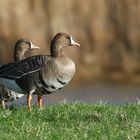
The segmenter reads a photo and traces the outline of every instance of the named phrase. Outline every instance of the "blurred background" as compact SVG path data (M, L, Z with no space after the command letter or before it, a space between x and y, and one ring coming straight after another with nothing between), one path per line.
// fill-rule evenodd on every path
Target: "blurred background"
M28 55L41 54L49 54L50 41L57 32L65 32L70 33L77 42L81 44L81 48L70 48L65 52L76 62L77 70L75 76L71 83L67 86L65 90L60 91L47 97L49 101L56 101L65 99L69 101L78 100L89 102L93 102L101 100L111 102L136 101L140 98L140 46L140 0L119 0L115 1L111 0L72 0L68 1L62 0L57 1L55 0L24 0L24 2L19 0L0 0L0 64L4 64L13 61L13 51L15 42L20 38L26 38L32 41L36 45L41 47L40 51L36 51Z

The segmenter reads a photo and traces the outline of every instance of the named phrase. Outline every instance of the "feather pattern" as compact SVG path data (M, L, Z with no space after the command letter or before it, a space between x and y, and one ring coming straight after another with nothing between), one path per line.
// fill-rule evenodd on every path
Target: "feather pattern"
M73 41L71 45L71 37L69 34L63 33L58 33L54 38L51 43L50 49L51 53L51 55L38 55L26 58L26 59L12 63L7 64L0 67L0 82L2 82L1 79L7 79L7 81L5 85L11 85L8 87L12 89L15 91L19 90L20 87L24 92L24 94L28 94L28 108L30 111L30 96L35 90L39 91L43 91L45 92L40 92L35 94L48 94L61 89L67 85L72 78L75 72L75 65L73 61L64 54L63 48L70 46L75 46L73 45L79 46L79 44ZM15 83L10 81L12 80L16 82ZM16 86L13 85L16 83ZM16 87L17 85L19 88Z
M47 63L47 61L50 61L51 60L50 57L46 56L39 55L35 56L29 57L23 60L15 62L16 63L11 63L4 65L3 64L0 68L0 77L5 78L12 79L16 79L28 74L36 72L45 67Z
M16 84L15 80L2 78L0 80L2 85L0 85L0 103L2 103L3 107L5 106L5 102L8 102L13 101L22 97L23 96L25 95L20 93L24 93L24 91ZM32 44L29 40L25 39L21 39L17 41L15 45L14 54L14 61L16 62L20 60L25 59L25 53L30 50L33 49L38 49L40 48ZM7 69L9 65L10 64L8 64L4 65L0 65L0 67L2 66L3 70L3 71ZM12 89L15 89L19 92L16 92L12 90L11 91L11 87L15 87ZM9 68L10 70L10 67ZM4 85L6 86L3 86Z

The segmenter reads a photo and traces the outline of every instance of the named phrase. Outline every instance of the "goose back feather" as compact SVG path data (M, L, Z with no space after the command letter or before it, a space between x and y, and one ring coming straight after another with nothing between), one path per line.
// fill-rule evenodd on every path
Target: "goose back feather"
M51 54L49 55L38 55L26 58L17 62L7 64L0 67L0 82L4 85L13 90L18 92L19 91L24 93L22 94L28 94L27 99L28 105L28 109L30 112L30 107L31 95L35 92L36 88L38 90L44 91L46 92L36 93L37 94L47 94L52 93L57 90L61 89L69 83L73 76L75 72L75 65L73 61L65 55L64 50L64 48L71 46L81 46L76 42L75 42L69 34L63 33L59 33L57 34L56 34L52 41L50 46L50 50ZM39 101L42 99L38 96ZM39 108L41 104L39 102L39 106Z
M25 53L30 50L33 49L39 49L39 47L32 44L33 43L26 39L21 39L17 41L15 45L14 52L14 62L19 62L17 61L21 60L25 58ZM20 91L22 91L21 89L18 93L14 91L13 91L9 88L6 87L2 85L0 85L0 102L3 103L4 106L4 102L14 101L15 100L20 98L25 94L21 94L22 92ZM6 68L9 65L0 65L0 67ZM0 79L3 80L2 83L7 83L7 79ZM11 84L12 83L15 81L11 81L10 82L9 86L10 85L14 86L13 85L13 84ZM15 83L14 85L15 87L16 85ZM9 83L9 80L8 81Z

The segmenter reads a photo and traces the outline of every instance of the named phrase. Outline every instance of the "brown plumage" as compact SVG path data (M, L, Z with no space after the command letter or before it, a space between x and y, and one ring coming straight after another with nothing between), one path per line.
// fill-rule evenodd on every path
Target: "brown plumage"
M52 93L57 90L61 89L69 83L69 82L72 78L75 72L75 65L73 61L68 57L64 54L64 48L68 47L69 46L80 46L79 44L75 42L69 34L63 33L58 33L53 39L51 43L50 50L51 54L49 55L38 55L30 57L27 58L18 62L7 64L1 67L0 68L0 82L4 85L15 91L20 92L24 94L28 94L27 101L28 105L28 109L30 112L30 103L32 94L37 90L46 91L37 93L38 95L38 104L40 108L42 105L42 94L47 94Z
M26 39L21 39L17 41L15 45L14 52L14 62L16 62L20 60L25 59L25 54L26 52L31 50L32 49L38 49L40 48L32 44L33 43ZM0 103L4 109L5 107L5 102L8 102L13 101L22 97L25 94L20 94L14 91L13 91L2 85L0 85Z

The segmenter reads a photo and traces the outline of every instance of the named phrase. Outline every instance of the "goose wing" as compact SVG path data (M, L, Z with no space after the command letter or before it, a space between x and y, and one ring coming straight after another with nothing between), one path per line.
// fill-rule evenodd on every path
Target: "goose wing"
M11 63L4 65L0 66L0 78L4 78L13 79L19 78L30 73L33 73L38 71L46 67L48 62L53 60L53 58L49 56L45 55L37 55L35 56L29 57L23 60L15 62L16 63Z

